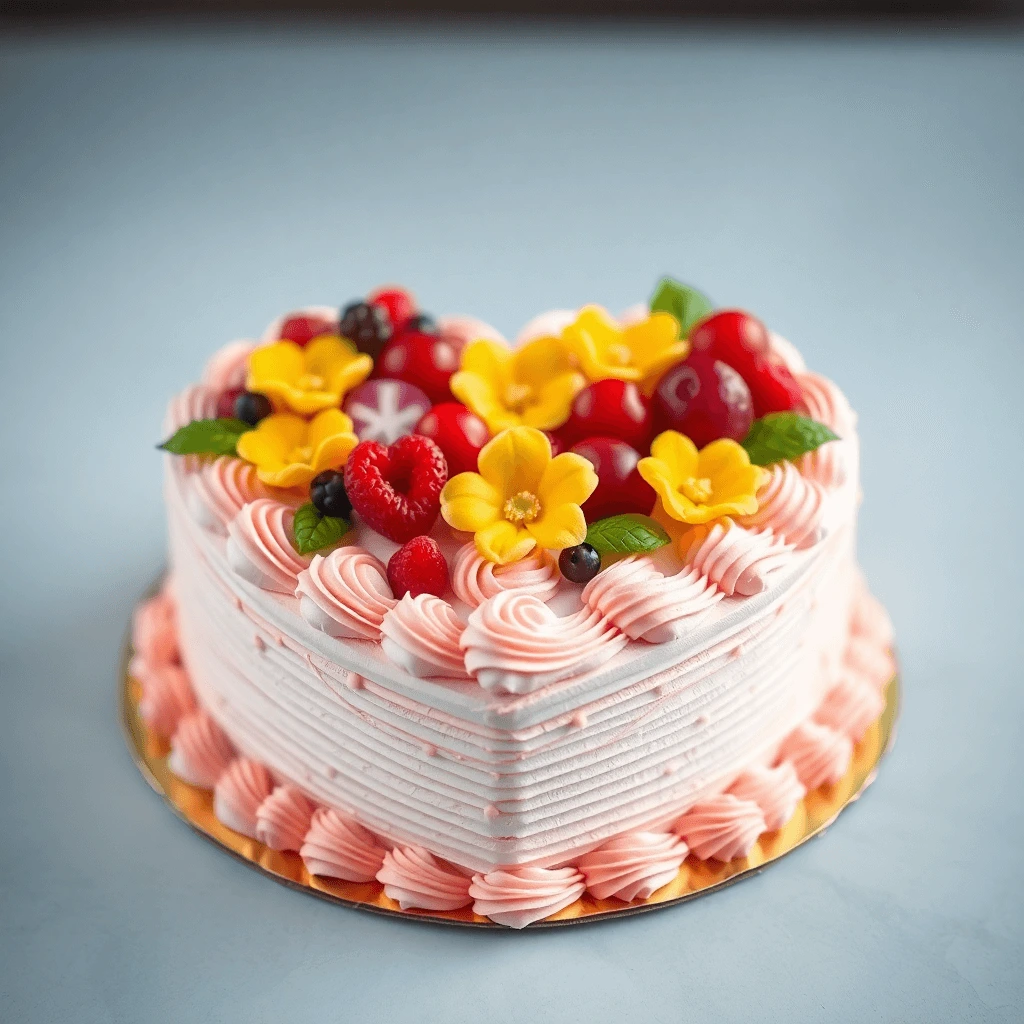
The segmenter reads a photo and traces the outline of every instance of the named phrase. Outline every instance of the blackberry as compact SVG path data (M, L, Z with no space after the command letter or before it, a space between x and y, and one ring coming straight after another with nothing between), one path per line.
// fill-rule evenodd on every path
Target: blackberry
M387 311L380 306L361 301L352 303L344 308L341 314L339 329L340 335L354 343L358 350L376 359L384 345L391 338L392 328Z

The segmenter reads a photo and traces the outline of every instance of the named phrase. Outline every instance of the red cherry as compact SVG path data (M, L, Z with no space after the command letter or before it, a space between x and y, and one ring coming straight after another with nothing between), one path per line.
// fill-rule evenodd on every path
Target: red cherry
M375 290L368 295L366 302L383 307L387 312L393 328L396 332L416 313L417 309L416 301L412 293L404 289L395 287L386 287Z
M593 382L579 392L572 403L568 420L559 432L563 442L570 445L586 438L601 436L618 438L634 448L646 452L653 433L653 422L651 404L634 383L612 378Z
M413 332L405 332L393 338L385 345L375 366L374 376L403 380L420 388L436 404L453 401L449 386L450 377L459 367L459 354L450 342L436 335Z
M654 413L658 431L673 429L688 436L699 449L719 438L731 438L740 442L749 431L753 418L753 405L750 390L738 372L731 366L702 352L693 352L687 359L670 368L659 381L654 396Z
M234 406L236 398L244 392L245 388L234 388L222 392L218 397L217 401L216 414L218 418L235 418Z
M802 392L799 384L789 369L781 364L774 363L765 358L756 361L749 383L753 400L755 416L760 417L772 412L781 412L796 409L802 401Z
M338 325L336 321L317 315L294 315L285 319L278 333L280 340L289 340L301 346L305 346L311 339L324 335L337 334Z
M621 440L605 437L591 437L573 446L571 451L582 456L592 463L599 478L598 486L582 507L588 522L627 512L650 514L656 500L655 491L640 475L636 467L641 457L639 452Z
M445 402L434 406L419 420L413 432L432 439L445 455L450 477L462 472L476 471L479 452L489 439L489 432L485 422L459 402Z

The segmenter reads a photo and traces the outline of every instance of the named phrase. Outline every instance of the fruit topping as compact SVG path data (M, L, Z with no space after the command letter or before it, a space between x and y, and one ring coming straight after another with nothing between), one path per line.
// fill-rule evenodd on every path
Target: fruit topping
M385 345L377 362L374 376L402 380L420 387L435 404L453 401L448 382L459 366L459 355L452 343L434 334L409 331L395 337Z
M401 326L402 332L409 331L427 334L439 334L439 328L435 319L427 314L419 313L414 315Z
M408 594L414 597L427 593L441 597L449 586L449 570L445 559L436 541L424 534L414 537L392 555L387 565L387 577L394 596L399 599Z
M416 302L414 296L406 290L398 287L390 287L374 290L367 298L367 302L384 310L394 331L404 329L409 321L416 313Z
M490 438L485 422L461 404L454 402L445 402L432 407L415 426L414 432L429 438L435 442L445 455L450 477L462 472L475 471L477 467L477 459L480 451Z
M589 384L576 395L571 405L569 418L559 432L564 444L570 445L589 437L616 437L645 453L653 436L653 419L650 401L643 395L635 383L615 378L609 378Z
M654 418L658 433L670 428L689 436L699 449L719 438L727 437L741 442L749 430L753 419L753 405L750 390L738 371L726 363L703 352L694 352L687 359L668 370L658 383L654 396Z
M595 437L576 444L570 451L587 459L593 466L598 476L598 485L582 507L588 523L614 515L631 512L648 514L655 504L656 496L654 489L641 477L637 467L642 454L624 442L613 438Z
M326 470L312 479L310 486L310 499L315 508L324 516L348 519L352 511L352 505L345 490L343 473L335 470Z
M690 335L692 352L704 354L721 361L734 368L748 385L752 397L754 417L758 418L768 413L794 409L800 401L800 388L793 376L784 366L771 361L768 331L762 322L748 313L736 310L726 310L714 314L695 325Z
M335 320L319 315L312 315L299 314L289 317L284 320L278 333L278 340L289 340L301 346L305 345L314 338L324 335L335 335L339 329Z
M235 418L235 401L244 391L240 388L233 388L221 392L217 399L216 414L218 418L227 419Z
M391 540L401 543L430 530L440 509L440 494L448 476L446 461L440 448L429 438L414 434L402 437L389 446L373 441L362 441L350 454L344 470L345 488L353 507L367 525Z
M352 419L355 431L360 440L373 440L389 445L401 436L411 433L417 423L431 407L431 401L422 390L411 384L398 380L378 379L365 382L348 394L343 407L345 413Z
M601 557L595 548L586 542L564 549L560 553L558 563L562 576L568 581L579 584L586 584L597 575L601 567Z
M340 335L354 344L359 351L367 354L375 360L392 334L392 326L386 306L356 301L343 309L338 329Z
M272 405L267 396L259 392L243 391L236 398L234 404L234 418L250 425L254 426L272 413Z

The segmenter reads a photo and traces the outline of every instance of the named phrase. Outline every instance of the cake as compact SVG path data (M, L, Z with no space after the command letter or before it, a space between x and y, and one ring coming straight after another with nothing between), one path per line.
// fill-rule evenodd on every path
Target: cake
M736 861L789 821L805 795L843 779L858 741L880 716L894 668L889 618L866 587L854 557L860 457L853 410L836 385L808 369L796 348L743 310L716 310L702 293L666 277L649 301L616 317L597 306L547 313L531 321L512 345L487 323L461 316L430 318L402 288L385 288L343 309L308 307L275 320L258 341L236 341L212 355L201 380L171 400L164 425L170 569L158 593L135 612L131 672L141 687L140 712L152 734L169 742L168 767L184 783L211 792L213 813L227 828L301 861L309 875L377 887L402 912L441 913L462 909L517 928L564 912L584 895L630 905L650 899L690 863Z

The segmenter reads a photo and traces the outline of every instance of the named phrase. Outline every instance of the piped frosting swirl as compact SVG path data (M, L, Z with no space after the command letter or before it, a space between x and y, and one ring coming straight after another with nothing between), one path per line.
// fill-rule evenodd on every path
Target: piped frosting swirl
M728 793L724 793L694 806L675 823L673 831L684 838L690 849L699 859L726 862L748 855L761 833L767 830L765 819L758 804Z
M178 663L179 659L176 608L174 602L166 591L162 591L139 605L133 616L132 643L137 656L151 665Z
M192 478L192 487L188 497L189 510L198 523L205 528L222 535L226 535L228 526L244 505L261 498L270 498L271 492L258 478L256 468L243 460L229 456L222 456L204 464Z
M469 892L470 878L434 858L427 850L417 846L397 847L385 854L381 867L375 878L384 885L384 892L390 898L397 901L402 909L419 909L431 911L449 911L461 908L473 902Z
M238 340L225 345L211 356L205 367L202 380L204 384L217 392L244 388L246 383L248 359L255 348L254 342L247 340Z
M384 615L381 625L382 649L390 660L418 678L444 677L451 678L469 678L460 643L465 627L450 605L442 599L429 594L421 594L415 597L407 594Z
M843 777L851 761L853 745L849 736L811 720L803 723L787 736L779 751L779 761L790 761L802 783L809 792L824 784L833 784Z
M477 551L473 543L468 543L457 551L452 565L451 584L457 597L473 609L504 590L530 594L546 602L559 587L560 575L556 561L546 551L536 552L521 560L501 566L483 559Z
M187 783L205 789L213 789L217 781L230 764L234 756L234 749L226 734L205 711L197 711L181 718L171 740L171 750L168 760L168 767L173 774Z
M760 765L751 766L740 775L729 788L728 792L739 799L753 802L760 808L765 820L767 830L772 831L779 829L790 819L806 791L799 779L793 766L786 761L773 768Z
M299 611L303 618L316 628L335 638L381 640L381 625L385 616L396 604L388 581L384 563L360 547L347 546L336 549L325 556L314 555L308 567L298 574L295 596L299 598Z
M754 529L768 528L799 550L809 547L823 539L825 532L822 524L826 494L819 484L803 477L792 463L784 462L770 466L767 481L757 490L758 507L756 514L738 517L737 522L742 526Z
M358 883L372 882L381 868L386 849L377 844L374 836L355 820L332 808L320 807L314 813L299 853L311 874Z
M292 531L294 512L290 507L272 499L258 499L243 506L228 528L227 559L233 570L244 579L263 589L291 595L295 591L298 574L310 565L311 557L297 553L292 541Z
M577 900L585 888L584 876L573 867L547 868L532 866L518 866L474 875L468 892L474 899L473 912L488 917L495 922L518 930L534 922L551 916Z
M164 433L171 434L192 421L212 418L216 417L218 393L214 389L204 384L197 384L188 387L173 398L167 408L163 425Z
M577 860L577 867L584 875L587 889L595 898L604 899L611 897L627 902L637 899L647 899L657 890L674 879L688 852L687 844L674 834L637 831L617 836Z
M854 742L858 741L881 714L885 704L885 699L880 689L853 672L845 671L835 686L830 690L814 716L815 720L849 736Z
M273 783L267 768L258 762L245 758L236 758L217 781L214 792L214 813L218 820L229 828L250 838L257 838L257 811L273 790Z
M256 811L256 838L271 849L281 851L299 851L303 844L303 840L309 829L315 806L302 792L290 785L279 785L270 793Z
M764 591L768 574L785 564L790 547L777 539L771 529L749 531L726 518L712 524L696 526L682 536L680 543L680 553L684 562L712 582L727 596L752 596Z
M142 718L151 729L163 738L172 736L182 718L195 711L196 705L189 678L180 664L152 664L139 657L133 659L129 667L130 673L141 683L142 691L139 708Z

